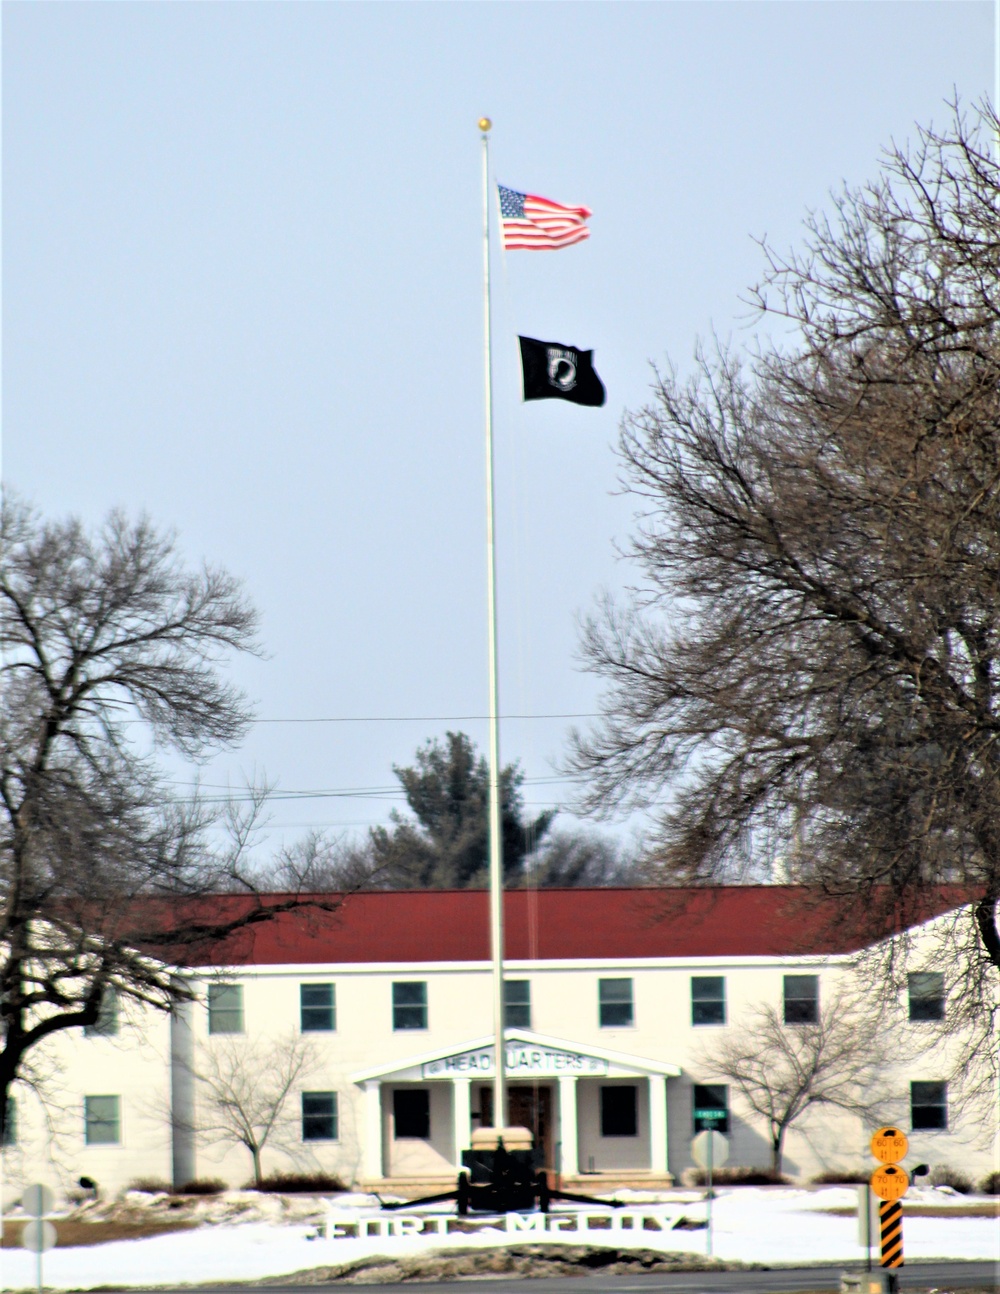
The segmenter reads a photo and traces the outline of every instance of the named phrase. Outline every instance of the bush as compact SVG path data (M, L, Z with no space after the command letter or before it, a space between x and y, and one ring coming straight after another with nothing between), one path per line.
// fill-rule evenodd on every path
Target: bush
M211 1196L220 1194L228 1189L227 1184L219 1179L195 1179L180 1186L174 1193L178 1195Z
M164 1180L150 1177L136 1179L129 1183L125 1190L153 1195L158 1194L173 1194L173 1186Z
M937 1165L932 1170L929 1177L929 1183L933 1186L946 1186L960 1194L970 1194L973 1190L973 1184L968 1177L946 1165Z
M294 1193L340 1193L347 1189L342 1181L336 1176L320 1173L277 1173L266 1176L258 1183L248 1183L245 1189L271 1193L289 1194Z
M835 1169L826 1171L811 1178L811 1183L818 1185L853 1184L864 1184L869 1182L871 1174L861 1170L844 1169L840 1170Z
M991 1195L1000 1195L1000 1171L993 1171L984 1178L980 1184L979 1189L981 1193Z
M789 1184L791 1179L782 1174L777 1174L769 1169L739 1166L714 1168L712 1176L713 1186L738 1186L783 1185ZM686 1174L692 1185L707 1185L707 1172L701 1169L696 1169Z

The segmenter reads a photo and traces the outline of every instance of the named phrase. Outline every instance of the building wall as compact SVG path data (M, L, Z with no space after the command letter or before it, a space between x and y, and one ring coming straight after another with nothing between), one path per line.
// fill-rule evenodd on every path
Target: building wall
M205 977L196 984L201 999L190 1010L195 1071L222 1041L209 1034L205 995L213 981L243 985L244 1033L238 1040L251 1070L274 1047L288 1051L306 1043L311 1057L309 1070L295 1085L279 1134L264 1152L265 1171L325 1171L353 1183L364 1175L365 1093L352 1075L445 1048L459 1049L491 1032L490 971L484 964L237 967ZM584 1050L593 1047L679 1066L683 1074L666 1082L669 1170L677 1177L692 1164L692 1084L707 1077L714 1045L761 1001L780 1006L784 974L818 974L821 1004L830 1000L849 971L846 958L788 957L784 958L698 958L677 962L509 963L507 975L531 982L531 1030ZM53 1040L45 1062L53 1074L47 1112L19 1102L19 1145L3 1153L10 1189L33 1177L65 1184L86 1173L112 1191L137 1177L171 1178L169 1019L161 1013L136 1007L123 1013L121 1033L115 1039L83 1038L79 1030ZM382 1085L383 1171L398 1176L453 1176L457 1156L450 1082L427 1082L431 1103L431 1136L426 1143L393 1136L391 1081ZM868 1131L856 1117L818 1110L787 1135L785 1171L804 1178L835 1167L866 1167ZM649 1167L648 1083L634 1079L639 1095L639 1136L608 1139L600 1135L599 1079L581 1079L578 1085L579 1166L583 1171L642 1170ZM947 1131L914 1134L912 1158L953 1165L977 1179L996 1165L997 1141L983 1145L983 1128L957 1119ZM921 1026L909 1024L902 1000L893 1027L903 1061L894 1078L897 1100L886 1107L886 1121L909 1127L908 1085L912 1079L944 1077L946 1060L931 1048L921 1055ZM771 1154L766 1131L730 1091L730 1164L765 1166ZM251 1176L248 1152L202 1134L195 1141L196 1175L242 1184ZM87 1095L114 1094L121 1098L121 1143L114 1146L85 1146L82 1103ZM337 1141L304 1143L301 1136L301 1091L337 1093L339 1124ZM332 982L336 991L336 1031L302 1035L299 1025L300 985ZM693 975L725 977L726 1025L692 1024L691 980ZM427 1029L393 1030L392 983L427 982ZM598 983L603 977L632 979L634 1016L632 1024L601 1028ZM195 1124L204 1123L208 1106L204 1085L195 1081ZM554 1139L559 1140L559 1104L554 1084ZM478 1087L473 1085L472 1110L479 1110Z

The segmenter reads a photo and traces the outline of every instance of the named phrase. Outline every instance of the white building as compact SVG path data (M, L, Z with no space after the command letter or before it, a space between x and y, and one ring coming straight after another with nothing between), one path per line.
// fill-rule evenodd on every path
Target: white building
M252 1175L248 1151L213 1132L206 1073L228 1062L245 1085L276 1076L287 1058L305 1058L263 1157L265 1171L324 1171L369 1187L448 1189L474 1126L492 1122L492 1037L487 897L482 891L360 893L333 915L313 910L277 917L215 951L211 965L184 972L197 996L171 1015L112 1000L102 1027L55 1036L37 1068L46 1070L44 1099L17 1092L14 1143L4 1151L5 1176L12 1191L26 1180L92 1178L109 1191L144 1177L174 1181L218 1176L236 1186ZM775 1004L790 1027L811 1022L851 972L860 943L831 907L801 888L774 886L699 890L516 890L506 894L508 1122L532 1127L548 1168L565 1184L598 1190L617 1181L665 1185L691 1166L691 1136L710 1120L730 1137L730 1165L767 1166L767 1133L726 1086L707 1079L712 1045L762 1001ZM977 1180L997 1166L998 1145L952 1112L939 1049L931 1048L893 1076L896 1098L884 1116L909 1130L916 1159L959 1168ZM828 1169L866 1167L868 1130L853 1116L818 1112L788 1133L784 1171L803 1179ZM913 1040L947 1009L948 967L916 965L899 1012L900 1053L914 1056Z

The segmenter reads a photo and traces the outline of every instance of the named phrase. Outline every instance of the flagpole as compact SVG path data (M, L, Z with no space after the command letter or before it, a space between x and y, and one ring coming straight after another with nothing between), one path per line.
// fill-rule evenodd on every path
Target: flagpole
M489 653L489 878L494 1044L493 1123L496 1128L505 1126L507 1117L505 1059L503 983L503 884L499 744L495 541L494 532L494 479L492 418L491 323L489 221L489 134L492 124L488 117L479 119L483 149L484 372L485 378L486 498L488 625Z

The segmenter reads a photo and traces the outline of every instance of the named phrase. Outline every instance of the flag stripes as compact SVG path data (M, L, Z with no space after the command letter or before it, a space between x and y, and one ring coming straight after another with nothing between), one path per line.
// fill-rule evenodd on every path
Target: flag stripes
M879 1207L881 1242L881 1267L898 1267L903 1265L902 1204L900 1200L894 1201L881 1201Z
M566 206L540 196L522 193L498 184L500 198L502 238L504 249L553 250L572 245L590 237L590 231L584 222L593 213L587 208Z

